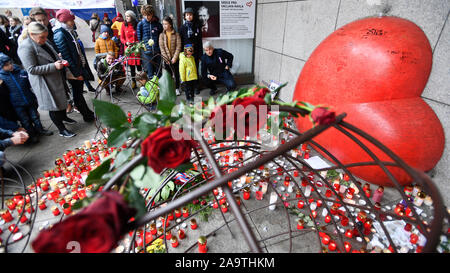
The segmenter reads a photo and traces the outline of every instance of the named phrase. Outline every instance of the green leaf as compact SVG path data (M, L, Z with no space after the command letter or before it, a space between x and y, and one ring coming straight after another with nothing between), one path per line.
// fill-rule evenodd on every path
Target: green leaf
M139 131L142 138L145 138L158 127L158 116L155 115L151 113L144 113L143 115L139 116L139 122L137 127Z
M158 102L157 109L161 111L164 115L169 116L171 115L173 107L176 105L175 102L171 101L165 100L160 99Z
M170 189L166 184L166 187L165 185L161 191L161 197L163 200L167 200L168 196L169 198L170 193Z
M121 146L126 140L127 142L129 135L130 137L131 132L137 130L133 128L132 129L123 127L119 127L119 128L113 130L109 136L108 137L108 147L116 147Z
M175 91L175 84L169 72L165 69L163 69L163 72L161 78L159 79L159 83L160 91L159 98L161 102L161 100L175 103L177 97Z
M175 188L175 185L173 181L170 181L167 185L170 189L172 192Z
M128 161L128 160L132 154L133 153L133 149L131 148L130 148L122 150L120 153L118 153L116 158L115 156L114 167L119 167ZM116 149L115 151L117 151Z
M113 128L118 128L122 126L129 126L127 120L127 116L120 107L116 105L109 102L94 99L93 102L95 112L100 121L108 127Z
M229 95L227 94L223 94L225 95L220 96L217 101L217 105L220 105L227 104L229 100Z
M131 178L134 180L141 180L146 170L146 168L145 166L141 164L134 168L130 173Z
M159 186L162 180L162 178L159 174L155 173L151 167L147 166L146 167L144 176L141 178L136 180L135 183L136 186L142 188L150 188L156 190Z
M74 210L78 210L87 206L93 201L94 201L94 198L90 197L88 197L81 199L77 200L77 201L71 208Z
M193 163L189 162L182 164L175 168L178 172L185 172L190 169L193 169L194 168Z
M141 217L147 212L145 203L145 199L143 197L140 193L138 188L132 183L128 183L126 188L127 190L125 196L125 198L130 206L135 208L137 211L136 218L140 218Z
M110 167L111 159L109 159L105 161L100 165L89 173L88 177L86 179L86 185L88 186L92 184L102 184L106 183L107 179L102 178L102 176L110 171Z

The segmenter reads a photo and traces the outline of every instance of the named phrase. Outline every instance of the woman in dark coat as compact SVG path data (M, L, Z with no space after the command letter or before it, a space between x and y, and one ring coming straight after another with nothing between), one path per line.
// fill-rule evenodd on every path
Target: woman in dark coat
M84 121L91 122L95 120L94 113L89 108L83 95L83 89L84 79L93 80L93 76L87 68L88 66L88 61L82 48L77 39L76 34L73 29L75 17L73 13L66 9L61 9L56 14L56 20L54 31L54 42L63 59L68 61L69 66L67 80L72 87L73 97L75 107L79 110L83 117Z

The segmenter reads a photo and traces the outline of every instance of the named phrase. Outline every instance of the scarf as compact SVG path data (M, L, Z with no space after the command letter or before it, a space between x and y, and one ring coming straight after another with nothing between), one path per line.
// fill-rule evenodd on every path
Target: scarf
M80 60L81 58L82 67L85 67L87 63L87 61L85 58L80 45L78 41L78 36L76 32L73 28L68 27L65 23L57 21L55 23L55 27L52 29L62 28L64 29L70 34L77 49L77 53L78 53Z
M188 27L187 32L188 38L191 38L193 35L193 22L187 21L186 23L187 29Z

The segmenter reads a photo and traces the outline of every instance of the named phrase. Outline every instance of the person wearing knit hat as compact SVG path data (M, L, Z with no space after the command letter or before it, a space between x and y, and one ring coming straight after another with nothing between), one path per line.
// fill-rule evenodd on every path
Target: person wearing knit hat
M11 59L6 55L0 52L0 79L5 83L9 90L9 99L24 129L26 130L30 137L30 142L34 143L38 142L38 135L44 135L51 136L53 133L43 128L37 109L37 99L33 92L29 81L28 80L28 73L17 65L11 63Z
M195 59L193 56L194 50L192 44L186 44L184 47L184 52L179 54L179 70L181 86L185 93L187 102L189 103L193 103L194 98L198 80L198 74Z
M116 37L120 37L121 29L123 25L124 21L124 20L121 14L119 13L118 12L118 16L113 19L113 23L111 27L112 31L113 31L113 35Z
M127 48L138 42L137 31L137 25L138 23L136 18L136 14L130 10L125 11L125 20L121 30L120 38L121 42L125 47L125 53ZM126 61L128 66L130 70L132 81L131 85L132 89L135 89L137 85L135 77L136 77L136 68L138 71L142 71L141 61L140 59L140 55L135 53L131 53L128 57Z
M75 17L72 12L66 9L61 9L56 14L57 21L54 28L54 41L56 45L57 51L61 53L63 59L67 61L69 65L67 78L70 85L72 86L73 98L75 106L82 115L85 122L91 122L95 120L94 112L90 110L83 95L83 90L84 80L93 81L94 77L90 69L84 50L79 43L77 34L74 30L75 22Z
M94 64L95 70L99 59L106 57L107 53L110 52L114 52L115 56L113 57L117 58L119 49L116 44L111 38L109 34L110 32L110 28L106 25L101 25L100 30L100 35L97 39L95 43L95 50L96 56L95 54L96 59L95 59Z

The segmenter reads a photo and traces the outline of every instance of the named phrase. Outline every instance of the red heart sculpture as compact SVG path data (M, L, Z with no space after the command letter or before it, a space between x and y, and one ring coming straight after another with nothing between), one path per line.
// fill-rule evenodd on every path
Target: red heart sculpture
M399 156L409 165L423 171L427 171L433 168L441 158L444 148L444 133L441 123L433 111L420 96L427 82L432 67L432 52L427 37L417 25L405 19L394 17L373 17L355 21L340 28L327 37L314 51L304 66L297 82L293 99L330 106L337 114L347 112L345 120L373 136ZM373 159L345 135L332 128L314 139L345 164L372 161ZM380 167L365 166L348 168L354 175L374 184L389 186L394 185ZM412 179L398 167L388 167L400 184L404 185L410 183ZM366 141L362 140L381 160L393 162L378 149ZM301 130L308 130L312 126L307 119L301 118L296 121Z
M248 2L245 4L249 7L253 6L252 5L252 1Z

